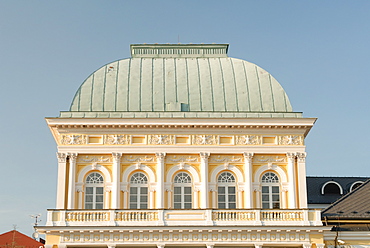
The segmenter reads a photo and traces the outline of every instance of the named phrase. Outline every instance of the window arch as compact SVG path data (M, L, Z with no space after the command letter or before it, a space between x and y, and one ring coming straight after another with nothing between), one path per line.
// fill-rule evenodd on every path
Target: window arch
M174 209L191 209L192 207L192 179L188 173L184 172L179 172L174 178Z
M217 179L218 185L218 208L223 209L235 209L236 207L236 182L235 178L233 174L229 172L222 172L218 177L218 181Z
M351 192L363 184L364 182L361 181L357 181L353 183L350 188L350 192Z
M280 181L278 175L272 172L266 172L266 173L262 175L261 181L262 189L262 208L267 209L273 209L280 208Z
M326 182L322 187L321 192L323 195L328 194L329 194L336 195L334 194L340 195L338 194L342 195L343 194L343 190L340 184L334 181L328 181L330 182Z
M104 179L102 175L100 173L96 172L91 172L86 178L85 183L85 209L103 209L104 203Z
M131 176L130 181L130 189L129 194L130 192L129 203L130 209L147 209L148 207L148 179L146 175L144 173L140 172L136 172Z

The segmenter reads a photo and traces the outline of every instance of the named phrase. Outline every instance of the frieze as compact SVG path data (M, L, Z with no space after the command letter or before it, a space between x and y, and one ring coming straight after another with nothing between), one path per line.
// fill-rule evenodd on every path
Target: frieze
M243 157L241 156L223 155L211 155L209 160L210 162L219 163L228 163L243 162Z
M123 157L123 161L130 162L156 162L155 156L149 155L126 155L124 156Z
M278 144L281 145L303 145L303 136L299 135L287 135L285 136L278 136Z
M199 162L199 156L183 155L168 155L166 158L167 162Z
M77 159L77 162L84 163L91 163L112 162L112 156L108 156L90 155L79 155Z
M218 140L218 135L193 135L191 136L192 144L195 145L217 145L219 143Z
M104 135L104 139L103 143L109 145L127 145L131 143L131 136L129 135Z
M266 163L273 162L286 162L286 156L279 156L263 155L256 155L253 157L253 161L256 162L268 162Z
M170 145L175 144L175 136L173 135L148 135L148 143L152 145Z
M261 145L262 143L262 136L254 135L236 135L235 138L235 144L238 145Z
M82 145L87 143L87 136L85 135L62 135L61 138L60 143L63 145Z

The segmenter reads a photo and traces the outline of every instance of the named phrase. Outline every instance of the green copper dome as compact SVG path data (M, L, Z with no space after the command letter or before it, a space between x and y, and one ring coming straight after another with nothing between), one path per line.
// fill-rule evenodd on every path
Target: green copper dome
M228 44L205 44L169 45L161 44L149 45L143 44L141 45L131 45L131 58L119 60L105 65L90 75L82 84L76 93L69 111L60 113L62 117L146 117L151 116L166 117L222 117L226 116L235 117L300 117L300 113L294 113L287 95L282 87L271 74L254 64L243 60L227 57Z

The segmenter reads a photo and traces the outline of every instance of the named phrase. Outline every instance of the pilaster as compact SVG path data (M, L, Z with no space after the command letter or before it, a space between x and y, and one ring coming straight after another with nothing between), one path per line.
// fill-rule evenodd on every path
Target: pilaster
M244 159L244 169L245 187L245 191L244 189L245 195L245 204L244 208L250 209L248 208L253 208L253 204L252 199L253 199L252 180L252 165L253 153L243 153Z
M209 207L208 186L208 159L210 155L210 153L206 152L200 152L201 164L200 168L201 174L201 198L202 200L200 204L200 208L205 209L206 209Z
M58 160L58 169L57 194L56 205L56 209L65 209L66 207L66 193L65 188L66 190L67 177L66 179L67 171L66 163L67 161L67 154L65 153L56 153Z
M297 168L298 182L299 208L307 208L308 204L307 203L307 195L306 176L306 165L305 161L306 157L306 153L304 152L300 152L302 153L297 153Z
M157 163L157 171L156 169L157 177L157 183L156 206L157 209L163 209L164 207L164 164L166 153L156 153Z
M70 153L69 155L68 153L69 161L69 171L68 190L68 201L67 208L70 209L74 209L75 207L74 198L75 200L75 179L76 167L77 153Z
M294 153L287 153L286 155L288 159L288 169L287 167L288 175L289 184L288 182L289 188L288 203L288 208L289 208L293 209L297 207L296 204L296 190L295 181L296 183L295 176L295 162L296 154Z
M113 161L113 168L112 175L113 173L112 197L112 203L111 208L115 209L119 209L120 207L120 182L121 168L120 164L122 155L122 153L112 153Z

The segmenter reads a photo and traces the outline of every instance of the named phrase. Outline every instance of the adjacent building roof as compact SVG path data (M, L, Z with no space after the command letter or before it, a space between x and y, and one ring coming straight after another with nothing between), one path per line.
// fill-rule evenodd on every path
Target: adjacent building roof
M0 235L0 247L14 247L33 248L39 248L40 246L44 247L44 244L37 241L15 230L14 230L7 232Z
M85 80L77 91L73 100L69 111L61 112L61 117L112 117L129 118L136 117L134 113L148 113L153 117L161 117L158 113L166 112L168 117L172 117L174 112L176 117L207 117L211 118L234 117L291 117L295 118L302 117L300 113L293 112L289 99L283 88L271 74L253 63L227 56L228 44L138 44L131 46L131 58L119 60L108 64L95 71ZM178 115L179 111L183 115Z
M356 186L367 181L370 177L322 177L306 176L307 184L307 188L308 204L330 204L334 202L344 195L354 190ZM338 186L340 193L326 193L322 190L326 187L324 186L329 186L331 184Z
M370 180L367 180L366 182L347 195L345 195L335 202L329 206L329 207L322 211L322 216L327 219L338 220L344 220L342 219L351 220L370 220Z

